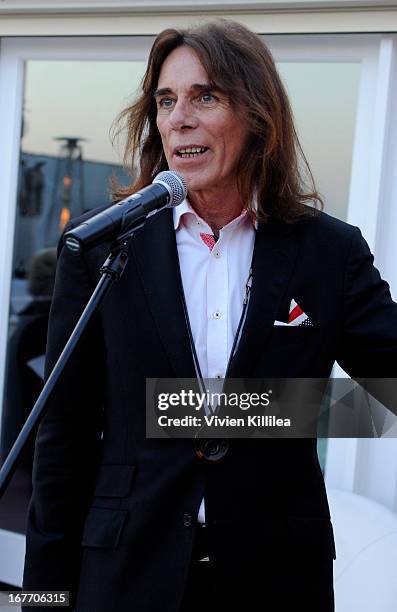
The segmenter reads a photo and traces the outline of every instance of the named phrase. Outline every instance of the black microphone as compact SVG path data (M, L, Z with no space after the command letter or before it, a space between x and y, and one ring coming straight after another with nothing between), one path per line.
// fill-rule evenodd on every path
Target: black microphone
M98 213L71 230L65 233L63 238L64 244L69 250L75 253L79 253L85 248L90 248L102 242L109 240L114 240L120 235L128 231L138 222L143 223L147 217L163 208L178 206L187 196L187 187L184 177L179 173L172 171L163 171L156 176L152 184L123 200Z

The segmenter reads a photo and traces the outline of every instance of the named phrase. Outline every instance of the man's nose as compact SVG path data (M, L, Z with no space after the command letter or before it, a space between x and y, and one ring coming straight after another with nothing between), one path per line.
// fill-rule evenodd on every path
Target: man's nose
M190 102L186 100L178 99L169 117L171 127L174 129L188 128L192 128L197 127L198 123L198 119L194 111L194 108Z

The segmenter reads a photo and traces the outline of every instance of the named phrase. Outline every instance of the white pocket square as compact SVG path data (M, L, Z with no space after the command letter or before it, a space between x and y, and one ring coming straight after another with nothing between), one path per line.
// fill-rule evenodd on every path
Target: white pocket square
M313 327L314 325L308 316L300 307L294 299L292 299L290 304L288 322L284 322L276 320L274 322L274 326L285 326L289 327L302 326L306 326Z

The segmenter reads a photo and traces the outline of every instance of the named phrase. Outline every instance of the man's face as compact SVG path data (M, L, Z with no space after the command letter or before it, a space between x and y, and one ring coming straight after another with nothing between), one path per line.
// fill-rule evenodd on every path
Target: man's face
M236 169L247 140L248 131L244 120L233 111L226 97L217 91L210 89L208 77L196 53L189 46L180 46L170 53L162 65L156 92L157 114L157 126L161 136L164 152L170 169L181 172L187 180L189 191L228 190L235 185Z

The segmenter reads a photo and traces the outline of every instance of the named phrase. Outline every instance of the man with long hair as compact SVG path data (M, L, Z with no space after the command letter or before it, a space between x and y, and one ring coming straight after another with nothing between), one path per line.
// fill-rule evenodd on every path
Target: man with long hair
M202 378L328 377L336 359L351 376L394 376L397 353L397 305L392 301L387 283L381 279L360 230L320 212L321 202L297 138L288 99L270 53L260 38L242 25L229 21L217 21L187 30L170 29L160 33L153 44L139 97L119 118L127 130L126 159L131 169L139 167L137 178L129 188L114 187L114 200L120 200L151 182L160 171L170 169L184 174L189 196L180 206L155 214L134 236L129 247L129 265L85 336L38 429L34 464L33 491L28 520L24 589L70 590L71 606L79 612L193 612L197 610L249 610L330 612L334 609L332 572L335 547L325 488L317 456L316 439L230 439L229 444L197 449L190 439L147 439L145 433L145 378ZM76 257L61 247L50 323L46 370L48 375L91 293L110 245L104 244Z

